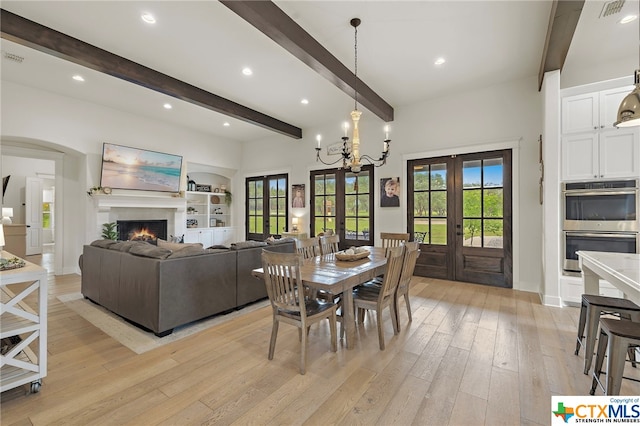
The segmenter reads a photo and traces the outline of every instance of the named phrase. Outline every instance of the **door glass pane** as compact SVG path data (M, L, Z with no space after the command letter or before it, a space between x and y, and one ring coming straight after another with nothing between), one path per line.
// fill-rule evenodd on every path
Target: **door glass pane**
M369 175L370 174L361 172L359 177L358 175L358 192L361 194L366 194L370 193L370 180Z
M258 180L260 181L256 181L256 189L255 189L257 198L258 197L262 197L263 195L263 187L264 185L262 180Z
M250 198L254 198L256 194L255 183L256 182L249 182L248 189L248 197Z
M442 190L446 189L446 164L431 164L431 190Z
M488 159L483 161L483 179L484 187L503 187L503 158L496 158L494 159Z
M425 191L429 189L429 173L428 166L420 165L418 166L414 166L413 178L414 180L414 191Z
M429 192L414 192L414 215L417 219L417 217L424 217L429 216Z
M481 196L482 192L478 189L479 190L463 190L463 217L471 217L478 218L482 216L481 201Z
M256 200L254 199L249 199L248 202L248 206L247 206L249 215L253 215L256 214Z
M345 198L345 216L355 216L357 211L357 196L355 195L346 195Z
M437 218L435 219L431 219L431 244L438 245L447 245L447 219L443 218Z
M369 224L370 222L368 218L364 219L360 218L358 222L358 230L359 230L357 238L359 240L369 240L370 237L369 232Z
M472 161L464 161L462 166L463 182L463 188L477 188L481 187L481 168L482 160L474 160Z
M482 247L481 224L481 220L477 219L463 219L463 246Z
M358 198L358 208L357 215L361 217L368 217L370 212L369 207L369 196L368 194L366 195L359 195Z
M490 219L484 221L484 246L494 248L503 248L503 221L501 220Z
M357 192L358 188L356 177L353 173L347 173L345 177L345 194L352 194Z
M414 232L414 241L427 244L429 243L429 219L424 219L416 218L414 221L413 234Z
M431 193L431 216L443 217L447 217L447 193L443 191L436 191Z
M315 194L318 195L324 195L325 193L325 183L324 176L320 175L316 176L314 181L315 185Z
M503 189L502 188L498 189L484 189L484 217L493 217L495 218L503 216Z

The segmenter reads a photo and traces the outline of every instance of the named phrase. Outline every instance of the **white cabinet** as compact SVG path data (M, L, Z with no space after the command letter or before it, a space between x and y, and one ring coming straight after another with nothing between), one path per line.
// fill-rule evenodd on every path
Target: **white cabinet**
M31 392L39 392L42 379L47 373L47 271L43 268L27 261L24 267L0 272L0 295L2 302L2 309L0 313L0 337L3 342L11 342L7 351L0 355L0 392L29 383ZM1 254L3 258L12 258L13 254L2 250Z
M615 129L609 130L601 130L585 133L566 135L562 137L562 177L563 181L636 177L640 175L640 131L636 128L625 128Z
M213 231L212 229L188 229L185 233L184 243L201 243L204 248L208 248L214 244Z
M577 133L614 128L613 124L616 120L618 108L623 98L633 90L633 86L625 86L625 87L566 97L562 99L562 134Z
M225 227L223 228L212 228L213 240L213 245L220 245L229 246L236 241L235 234L235 228Z

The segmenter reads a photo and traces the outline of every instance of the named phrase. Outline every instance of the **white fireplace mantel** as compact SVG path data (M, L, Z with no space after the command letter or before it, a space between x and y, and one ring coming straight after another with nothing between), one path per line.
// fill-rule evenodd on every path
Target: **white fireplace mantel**
M97 209L102 212L110 210L112 208L153 208L174 209L178 212L186 212L186 198L177 197L145 196L115 195L93 195L94 204Z
M93 201L96 212L96 224L99 228L104 223L113 221L117 218L121 219L125 216L134 215L139 216L142 214L146 217L156 208L160 214L159 219L164 217L169 220L168 225L168 233L171 235L184 235L186 228L186 199L181 197L137 195L115 195L97 194L92 196ZM152 213L150 218L157 218Z

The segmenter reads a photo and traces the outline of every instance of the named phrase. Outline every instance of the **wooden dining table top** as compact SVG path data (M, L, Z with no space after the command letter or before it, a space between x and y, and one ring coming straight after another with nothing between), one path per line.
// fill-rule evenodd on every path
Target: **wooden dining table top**
M386 266L386 260L385 249L381 247L364 246L370 253L368 257L353 261L339 261L334 254L328 254L306 259L300 271L303 284L313 288L327 291L334 294L341 293L384 273ZM253 269L252 274L259 278L263 278L263 268Z

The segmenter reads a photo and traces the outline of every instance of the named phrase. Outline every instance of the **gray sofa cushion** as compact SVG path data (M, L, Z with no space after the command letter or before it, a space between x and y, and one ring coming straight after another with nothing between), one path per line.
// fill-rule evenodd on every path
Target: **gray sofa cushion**
M245 241L241 242L233 243L231 245L231 249L234 250L238 250L250 248L267 246L267 243L258 241Z
M110 250L114 250L124 252L128 252L133 248L131 247L143 245L144 246L151 246L151 245L145 242L137 241L119 241L115 244L111 245L108 247Z
M202 246L202 244L198 243L195 245L189 245L180 249L175 251L168 256L168 259L172 259L193 256L201 255L209 253Z
M101 240L96 240L90 243L91 246L103 248L108 248L113 245L117 243L116 241L107 239L99 239Z
M171 255L172 251L168 249L160 247L155 246L150 244L142 244L138 245L133 245L128 252L134 255L152 258L159 259L165 259ZM202 248L199 249L202 250Z
M267 244L272 245L281 244L289 242L295 242L295 239L290 237L285 237L287 238L273 239L274 240L268 239L266 240Z
M203 249L203 245L200 243L179 243L169 242L159 238L157 240L157 246L171 250L174 252L185 248L191 246L196 246Z

